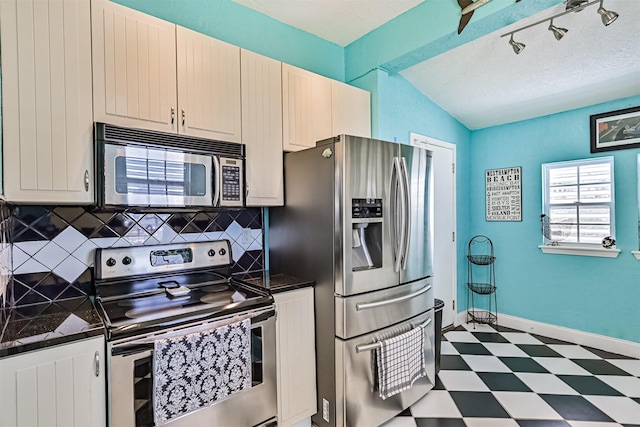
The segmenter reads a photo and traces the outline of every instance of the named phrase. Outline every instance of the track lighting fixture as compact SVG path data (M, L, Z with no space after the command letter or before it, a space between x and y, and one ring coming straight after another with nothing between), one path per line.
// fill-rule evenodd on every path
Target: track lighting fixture
M509 41L509 44L512 46L515 53L518 54L525 48L525 44L514 41L513 36L513 34L511 34L511 37Z
M560 28L553 25L553 19L551 19L549 25L548 30L552 32L554 36L558 41L562 39L564 36L569 30L565 28Z
M567 14L584 10L585 8L594 4L599 3L599 7L596 12L601 15L603 25L607 26L614 22L619 17L618 13L604 9L603 4L603 0L593 0L589 1L585 0L566 0L566 10L563 12L525 26L501 35L501 37L510 36L509 43L512 47L515 53L518 54L524 49L525 44L514 41L513 35L518 32L527 29L545 22L549 21L548 30L552 32L557 41L561 40L569 30L565 28L556 27L553 23L554 19Z
M597 11L601 16L603 24L603 25L607 26L614 22L618 17L619 15L615 12L604 9L603 4L603 0L600 0L600 5Z

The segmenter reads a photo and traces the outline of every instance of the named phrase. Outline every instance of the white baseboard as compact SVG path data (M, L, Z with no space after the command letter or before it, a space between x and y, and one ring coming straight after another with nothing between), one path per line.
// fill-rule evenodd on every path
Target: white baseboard
M540 335L547 337L565 341L575 344L587 346L635 358L640 358L640 343L620 339L550 324L535 321L499 313L498 314L498 324L502 326ZM466 311L457 313L457 324L461 325L466 323Z

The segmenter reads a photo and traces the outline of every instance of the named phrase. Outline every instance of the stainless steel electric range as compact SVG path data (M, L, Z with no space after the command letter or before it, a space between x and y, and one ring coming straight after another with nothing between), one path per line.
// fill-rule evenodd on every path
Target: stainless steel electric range
M265 426L274 424L276 413L275 312L273 299L266 290L251 287L233 280L230 273L233 261L230 243L225 240L165 245L97 249L95 263L96 305L107 330L108 414L110 427L154 426L153 407L153 349L155 340L189 334L195 327L216 326L235 319L251 319L251 365L252 387L215 403L207 408L192 412L167 424L173 427L203 425Z

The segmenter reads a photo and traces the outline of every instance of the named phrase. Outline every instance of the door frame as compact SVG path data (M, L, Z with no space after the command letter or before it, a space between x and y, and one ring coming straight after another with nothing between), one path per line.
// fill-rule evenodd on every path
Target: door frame
M454 229L455 235L454 235L452 260L452 296L454 304L448 307L452 310L453 325L454 327L460 324L457 312L457 308L454 307L458 305L457 290L457 240L458 236L457 227L457 186L456 173L457 153L455 144L430 137L411 132L410 135L410 143L411 145L427 149L431 147L437 147L452 150L453 158L452 170L453 200L451 215L453 219ZM446 309L447 304L444 305Z

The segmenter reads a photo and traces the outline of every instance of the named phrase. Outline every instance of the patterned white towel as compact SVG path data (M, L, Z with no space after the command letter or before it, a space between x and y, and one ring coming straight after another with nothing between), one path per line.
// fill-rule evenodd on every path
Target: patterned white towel
M410 331L392 338L381 341L382 347L377 350L377 369L379 388L379 395L383 400L387 398L410 388L416 380L426 375L426 369L424 355L424 331L423 327L419 326Z
M156 426L160 426L186 414L208 406L237 392L251 387L251 320L247 319L242 321L216 328L154 341L153 371L154 403L154 419Z

